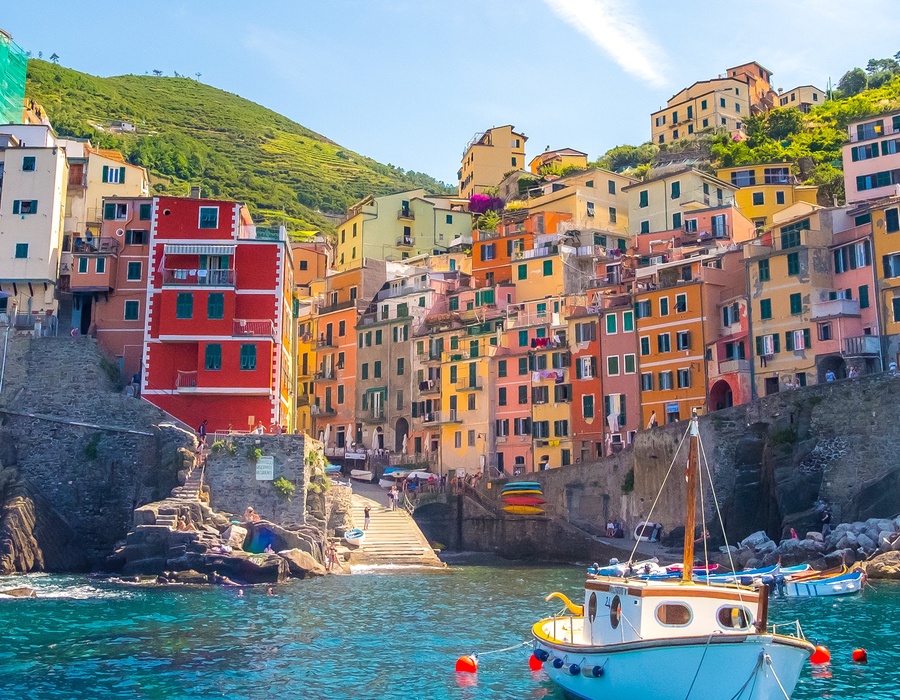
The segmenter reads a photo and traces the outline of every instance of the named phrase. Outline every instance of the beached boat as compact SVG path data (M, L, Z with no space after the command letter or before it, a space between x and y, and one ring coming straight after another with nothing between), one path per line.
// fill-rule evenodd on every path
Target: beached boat
M768 589L757 591L741 586L693 582L695 511L699 465L699 429L695 412L690 426L684 556L682 580L645 580L615 576L597 576L585 582L583 606L574 604L559 592L546 598L560 597L569 611L539 621L533 626L534 654L552 680L571 695L586 700L632 700L643 697L658 700L783 700L793 692L804 663L815 649L802 637L798 625L796 637L767 632Z
M365 532L362 530L357 528L346 531L343 536L344 541L350 546L357 547L361 546L365 539Z
M800 580L785 580L785 593L787 597L819 597L844 595L860 593L865 582L865 574L861 571L855 571L840 575L817 578L807 578Z
M350 477L359 481L371 482L373 475L371 471L363 470L351 470Z
M530 515L543 514L545 509L539 507L533 506L505 505L503 508L504 511L514 514L525 515Z
M526 506L539 507L545 505L546 501L539 497L531 496L510 496L508 497L503 497L503 501L504 505L513 506Z

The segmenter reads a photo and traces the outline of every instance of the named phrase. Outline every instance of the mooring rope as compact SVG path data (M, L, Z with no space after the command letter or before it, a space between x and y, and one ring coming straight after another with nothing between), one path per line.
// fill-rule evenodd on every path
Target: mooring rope
M527 641L502 649L485 652L477 652L473 655L476 657L486 655L504 652L519 648L526 645L534 643L532 640L527 640Z

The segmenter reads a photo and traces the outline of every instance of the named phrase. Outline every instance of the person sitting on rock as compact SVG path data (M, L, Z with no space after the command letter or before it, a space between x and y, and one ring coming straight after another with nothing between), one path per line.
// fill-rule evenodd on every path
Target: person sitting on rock
M185 531L189 530L185 517L181 516L178 520L177 527L176 529L179 531Z
M255 522L260 520L260 518L255 512L252 506L248 506L244 514L244 518L243 518L245 522Z

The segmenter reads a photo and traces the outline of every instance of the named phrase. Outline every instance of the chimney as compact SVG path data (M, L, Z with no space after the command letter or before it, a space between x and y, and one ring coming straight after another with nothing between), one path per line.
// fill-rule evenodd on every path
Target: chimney
M783 88L779 88L778 90L778 94L781 95L783 92Z
M190 190L190 198L197 199L201 199L201 190L200 186L192 186Z

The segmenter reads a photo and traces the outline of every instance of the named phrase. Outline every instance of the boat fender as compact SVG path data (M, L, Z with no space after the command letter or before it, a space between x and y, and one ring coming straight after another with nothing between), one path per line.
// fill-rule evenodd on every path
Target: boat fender
M544 649L539 648L534 651L534 655L538 660L542 662L546 662L549 658L549 653Z
M555 669L560 669L563 667L564 663L562 658L556 657L555 659L554 657L552 664Z
M602 666L598 665L592 666L586 666L581 669L581 672L583 676L591 678L601 678L604 674L604 670Z
M830 659L830 652L825 646L816 646L814 651L810 658L810 663L817 665L828 663Z
M530 671L539 671L543 666L543 660L539 659L536 652L529 657L528 663Z
M583 605L576 605L565 595L559 592L554 592L545 597L545 602L548 602L555 597L563 601L568 610L576 616L582 616L584 613Z
M570 675L575 676L579 676L581 672L581 668L578 664L574 663L569 666L568 671Z

